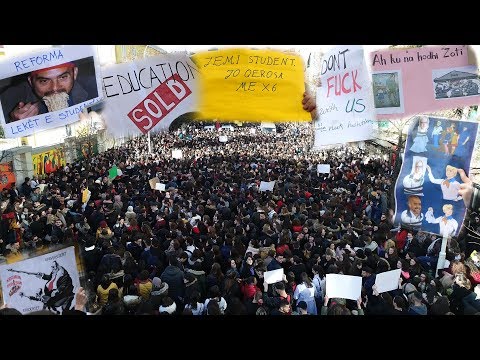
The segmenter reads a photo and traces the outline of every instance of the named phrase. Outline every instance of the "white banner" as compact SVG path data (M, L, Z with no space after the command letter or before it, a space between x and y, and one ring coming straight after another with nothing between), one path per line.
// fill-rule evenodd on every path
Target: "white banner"
M330 164L317 164L317 172L318 174L322 173L326 173L329 174L330 172Z
M196 111L196 80L198 76L198 71L195 65L185 53L181 54L168 54L151 57L127 63L111 65L102 67L103 83L106 101L101 112L107 128L107 132L117 137L145 133L152 130L155 132L167 129L174 120L185 113ZM176 73L179 78L171 79Z
M362 280L361 276L355 276L336 274L326 274L326 295L330 298L342 298L346 299L357 300L361 296Z
M0 62L0 100L1 104L0 121L4 129L6 138L24 137L43 130L55 128L78 121L81 112L102 100L100 68L95 47L91 46L76 45L51 48L25 55L19 55Z
M271 191L273 192L275 184L275 181L266 182L262 181L261 181L259 189L259 191Z
M371 83L364 58L364 52L362 46L337 46L323 56L321 68L321 78L322 86L318 88L316 98L319 117L314 123L315 134L314 147L366 140L374 138L377 127L373 102Z
M73 308L75 304L75 295L80 285L78 272L75 259L74 246L12 264L0 265L0 276L4 301L9 307L17 309L23 314L46 309L59 314L63 313L64 310Z
M228 137L226 136L219 136L219 142L222 142L223 143L228 141Z
M398 284L401 273L401 268L377 274L376 275L375 282L376 288L379 293L387 292L398 288Z

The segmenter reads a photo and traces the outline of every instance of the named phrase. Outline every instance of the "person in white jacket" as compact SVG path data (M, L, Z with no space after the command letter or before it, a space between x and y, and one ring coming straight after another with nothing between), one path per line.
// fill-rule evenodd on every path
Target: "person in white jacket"
M312 281L308 276L306 272L302 272L301 275L302 283L298 284L296 288L293 296L297 303L304 300L307 304L307 313L313 315L317 315L317 308L315 300L315 287L312 282Z

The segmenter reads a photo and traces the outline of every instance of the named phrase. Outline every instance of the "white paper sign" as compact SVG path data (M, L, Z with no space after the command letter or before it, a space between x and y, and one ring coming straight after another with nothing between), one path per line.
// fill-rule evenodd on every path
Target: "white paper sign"
M264 281L268 284L273 284L279 282L283 280L284 273L284 269L282 268L280 269L269 271L264 272Z
M155 188L157 190L161 191L165 191L166 185L167 184L160 183L156 183Z
M5 59L0 64L0 100L1 104L0 121L6 138L14 138L28 136L41 131L63 126L78 121L80 113L95 104L99 103L103 97L99 65L96 48L92 46L82 45L68 46L50 48ZM46 82L55 80L61 74L65 74L55 93Z
M228 137L226 136L219 136L219 142L226 142L228 141Z
M263 181L262 180L259 189L259 191L273 191L275 185L275 181L265 182Z
M182 151L183 150L176 149L174 150L172 150L172 158L175 159L182 159L183 156Z
M375 118L375 111L371 86L371 81L364 58L364 52L361 46L348 46L342 45L334 48L324 55L321 62L321 80L322 86L318 88L316 98L319 117L314 124L315 136L314 147L318 148L325 145L352 142L375 138L375 131L378 127Z
M330 164L318 164L317 167L317 173L330 173Z
M48 184L39 184L38 186L40 189L40 190L42 194L47 186L48 188Z
M75 304L75 294L80 285L77 267L76 265L74 246L12 264L0 265L0 276L2 284L2 289L4 301L9 307L17 309L23 314L46 309L56 313L63 313L64 310L73 308Z
M378 293L388 292L389 291L394 290L398 288L398 284L401 273L401 268L377 274L376 275L376 279L375 283Z
M362 280L361 276L355 276L336 274L326 274L326 295L330 298L342 298L346 299L357 300L361 296Z

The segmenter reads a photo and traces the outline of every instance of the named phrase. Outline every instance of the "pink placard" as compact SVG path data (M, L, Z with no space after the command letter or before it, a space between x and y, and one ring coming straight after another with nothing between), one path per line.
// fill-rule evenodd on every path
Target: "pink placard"
M447 96L447 91L442 95L440 85L450 86L450 82L442 80L449 76L463 76L465 84L475 82L468 74L477 74L477 67L469 67L467 45L449 45L398 50L384 50L372 52L370 56L370 63L372 67L373 82L377 119L386 119L408 117L419 113L461 107L480 103L480 94L476 91L459 90L454 92L450 90ZM386 79L391 79L390 84L396 85L397 92L393 96Z

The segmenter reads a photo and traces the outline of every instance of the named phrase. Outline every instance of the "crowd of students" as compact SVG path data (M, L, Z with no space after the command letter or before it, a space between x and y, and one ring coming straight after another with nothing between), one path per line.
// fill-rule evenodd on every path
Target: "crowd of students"
M470 233L449 239L447 247L447 267L436 274L436 261L440 251L441 239L426 233L402 229L392 222L392 195L397 175L389 157L356 147L347 146L317 151L311 149L313 133L312 124L281 124L277 133L265 133L250 127L238 128L228 133L206 130L200 124L189 124L178 131L153 134L150 154L145 136L132 139L121 147L67 165L43 179L27 178L18 188L2 192L1 251L6 258L21 250L35 252L76 243L80 247L87 313L106 315L140 314L201 315L273 315L278 314L319 315L474 314L480 311L480 301L476 299L480 273L480 259L472 252L476 245L470 234L480 230L480 221L477 212L470 212L467 222ZM329 273L362 276L362 295L357 301L326 297L325 275ZM379 294L374 284L376 274L401 268L401 279L397 290ZM271 285L264 283L264 272L282 268L285 275L284 280ZM148 180L157 177L165 186L165 191L153 190ZM259 191L261 181L275 181L274 191ZM115 164L123 174L111 180L108 171ZM330 174L317 174L318 163L330 165ZM92 192L88 202L82 203L82 191L87 188ZM182 159L172 159L172 150L182 150ZM219 135L227 135L227 142L219 142Z

